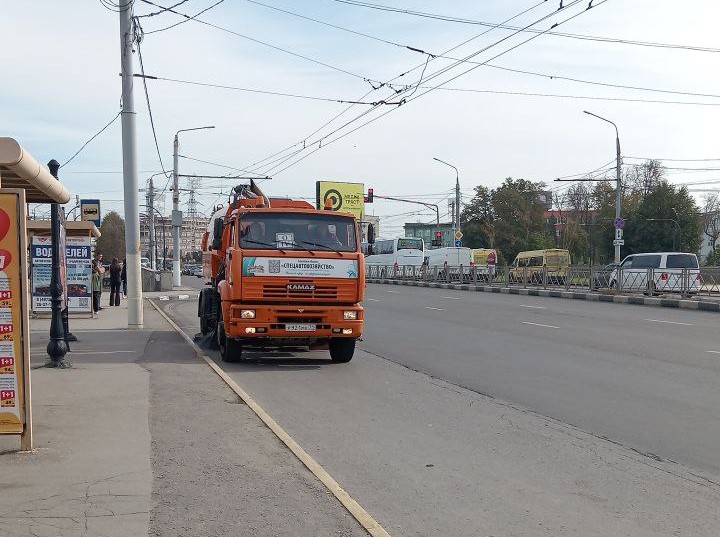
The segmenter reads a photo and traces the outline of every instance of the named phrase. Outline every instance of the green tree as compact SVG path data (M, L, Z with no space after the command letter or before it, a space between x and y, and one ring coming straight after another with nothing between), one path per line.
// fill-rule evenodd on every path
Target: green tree
M689 193L686 187L678 187L662 180L644 193L636 207L626 212L628 221L625 234L626 242L626 254L642 252L669 251L675 250L680 251L696 252L701 244L699 211L694 199Z
M502 260L509 263L513 260L519 251L549 248L555 247L553 238L545 218L546 205L541 201L541 195L545 189L545 184L521 179L508 178L496 189L491 194L494 217L495 239L495 246L498 250Z
M119 260L125 259L125 226L124 221L117 212L111 211L105 215L102 221L100 230L101 234L96 243L96 250L104 255L105 261L109 261L116 256Z
M463 241L465 245L471 248L493 248L495 244L494 214L492 202L492 191L486 187L481 185L475 187L475 194L469 204L467 204L461 215L461 219L464 237Z

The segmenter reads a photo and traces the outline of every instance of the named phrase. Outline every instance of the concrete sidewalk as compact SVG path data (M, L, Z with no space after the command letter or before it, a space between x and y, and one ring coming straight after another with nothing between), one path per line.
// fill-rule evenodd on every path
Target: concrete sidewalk
M31 320L32 378L35 449L32 453L18 453L19 437L0 436L0 489L3 493L0 511L0 537L48 537L67 536L128 537L153 535L172 536L360 536L366 533L324 487L276 438L203 361L198 360L193 349L146 302L144 331L127 331L127 308L106 308L94 319L71 319L71 329L79 339L72 346L70 369L45 369L49 319Z

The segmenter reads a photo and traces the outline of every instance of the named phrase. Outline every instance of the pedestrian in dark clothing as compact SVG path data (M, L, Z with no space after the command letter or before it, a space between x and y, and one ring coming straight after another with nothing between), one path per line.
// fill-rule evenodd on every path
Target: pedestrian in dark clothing
M120 288L122 281L121 276L122 270L118 258L113 258L111 264L109 271L110 271L110 306L120 306Z
M100 301L102 281L102 276L99 271L97 265L93 262L92 269L92 291L93 313L95 316L100 309Z
M127 264L126 257L123 261L121 276L123 292L123 298L127 298Z

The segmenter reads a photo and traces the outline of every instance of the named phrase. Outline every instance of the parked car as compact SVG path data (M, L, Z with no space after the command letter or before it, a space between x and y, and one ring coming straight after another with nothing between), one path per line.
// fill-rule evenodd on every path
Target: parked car
M609 283L611 287L618 287L623 290L630 291L641 291L651 294L672 292L695 293L699 291L701 284L701 279L698 260L696 254L679 252L658 252L654 253L640 253L627 256L620 265L612 272Z
M593 273L594 287L597 288L606 288L610 287L610 282L613 271L621 265L617 262L613 262L599 268Z
M197 277L202 278L203 276L203 268L201 265L197 265L194 269L193 274Z

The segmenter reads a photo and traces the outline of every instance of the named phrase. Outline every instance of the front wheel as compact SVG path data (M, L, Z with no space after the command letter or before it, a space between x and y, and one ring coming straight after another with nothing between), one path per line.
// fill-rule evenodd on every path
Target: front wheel
M329 350L332 362L339 363L347 363L352 359L354 352L356 341L355 339L347 338L333 338L329 340Z
M217 327L217 341L221 357L224 362L231 363L241 361L242 357L242 344L231 338L227 338L222 317L218 320Z

